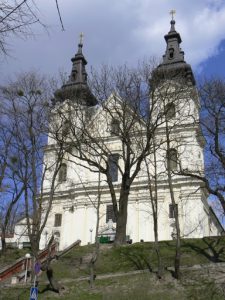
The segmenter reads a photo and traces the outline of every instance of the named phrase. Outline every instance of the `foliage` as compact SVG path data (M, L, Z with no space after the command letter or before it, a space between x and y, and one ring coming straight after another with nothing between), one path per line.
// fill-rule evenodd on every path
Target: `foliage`
M60 297L65 300L71 300L75 299L82 300L91 299L89 300L135 299L153 299L157 300L166 299L193 299L216 300L223 299L222 291L214 281L206 276L201 275L199 269L191 270L182 270L182 276L180 281L178 282L172 278L170 272L165 272L164 279L159 281L156 277L154 273L143 273L132 275L124 274L124 276L114 277L109 275L107 278L100 279L99 275L121 272L127 273L129 271L146 268L145 261L146 257L150 260L154 269L157 265L156 255L154 253L154 243L138 243L136 244L110 248L104 245L101 249L99 261L101 262L97 267L97 276L94 289L90 289L87 279L89 279L88 272L84 278L85 270L78 272L80 256L84 259L93 251L93 245L84 246L76 248L67 253L54 263L54 268L58 277L60 277L66 289ZM220 251L221 247L225 247L225 238L212 238L202 239L188 239L182 240L182 254L181 265L205 264L211 261L205 253L211 254L211 250L208 244L213 243L216 251ZM15 299L16 295L20 300L28 298L29 294L29 287L24 288L12 287L10 289L4 288L1 290L0 299L4 299L6 294L8 300ZM175 245L174 241L162 241L160 245L164 262L169 266L173 264L173 258L175 249ZM56 295L51 291L47 289L45 284L46 278L42 275L40 279L39 294L39 299L55 299ZM138 267L130 258L137 259L144 265ZM220 256L221 260L225 261L225 251Z

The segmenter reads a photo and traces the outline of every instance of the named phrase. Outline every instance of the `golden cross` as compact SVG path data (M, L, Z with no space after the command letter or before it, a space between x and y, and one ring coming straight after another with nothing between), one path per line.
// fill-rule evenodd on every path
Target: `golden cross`
M171 17L172 15L172 20L174 20L174 15L176 14L176 10L172 9L170 12Z
M80 34L80 44L83 44L83 41L84 35L82 31Z

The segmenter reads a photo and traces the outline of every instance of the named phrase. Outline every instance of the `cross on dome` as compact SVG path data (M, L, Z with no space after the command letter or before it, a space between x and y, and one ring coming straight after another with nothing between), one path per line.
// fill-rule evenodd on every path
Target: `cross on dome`
M169 12L172 18L173 21L174 19L174 17L176 13L176 10L173 9Z
M82 31L80 34L80 44L83 45L83 41L84 35Z

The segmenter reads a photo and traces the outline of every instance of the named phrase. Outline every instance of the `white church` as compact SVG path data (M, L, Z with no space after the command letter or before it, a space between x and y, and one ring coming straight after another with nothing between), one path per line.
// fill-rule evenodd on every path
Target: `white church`
M153 85L155 79L160 83L156 93L157 104L154 111L159 111L165 101L162 101L163 93L168 93L165 97L168 121L161 124L157 129L156 141L164 141L166 136L166 125L173 129L171 133L171 147L170 151L173 192L178 211L181 234L181 238L200 238L206 236L213 236L222 234L223 228L207 201L208 195L201 181L191 177L176 175L176 169L190 170L197 173L204 174L204 140L199 125L199 101L191 66L184 61L184 52L180 49L181 39L180 35L175 29L175 21L172 19L170 31L165 35L166 49L162 62L154 71L150 80ZM97 203L99 203L99 238L104 237L111 241L115 238L116 220L112 203L112 198L106 178L103 174L92 170L88 163L84 166L76 156L72 155L73 148L63 159L57 178L56 190L48 219L41 238L40 249L44 248L52 234L58 241L60 250L65 248L80 238L82 245L95 242L97 215ZM82 52L82 42L79 43L77 53L72 59L72 70L69 80L55 94L56 99L53 111L53 123L59 117L58 113L63 111L69 113L73 121L79 115L78 110L86 111L84 124L100 135L112 158L111 171L111 177L114 191L117 198L120 190L121 178L120 168L123 169L121 138L118 133L121 124L113 118L113 109L120 109L123 102L119 95L114 93L104 101L104 109L93 95L87 83L87 74L85 68L87 62ZM142 163L140 169L132 184L130 189L127 213L127 224L126 231L127 239L133 242L148 241L154 241L153 219L150 198L148 161L150 166L152 153ZM168 183L166 169L168 150L163 143L156 152L158 173L157 180L158 228L159 240L172 240L175 235L174 205L171 204L171 195ZM54 159L54 148L55 142L50 133L44 159L46 164ZM185 86L177 99L172 103L168 95L173 95L175 87L180 85L178 74ZM50 170L44 182L45 200L47 204L52 174ZM140 130L134 138L137 144L141 144ZM80 91L82 91L82 98L79 103L75 103ZM62 128L62 135L66 135L67 128ZM132 113L132 107L126 111ZM140 121L138 126L142 126Z

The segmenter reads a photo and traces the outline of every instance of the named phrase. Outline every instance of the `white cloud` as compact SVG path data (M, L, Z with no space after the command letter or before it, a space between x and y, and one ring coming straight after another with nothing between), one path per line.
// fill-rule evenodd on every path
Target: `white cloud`
M211 56L216 55L220 44L223 39L225 39L225 5L224 1L217 0L203 1L184 1L188 3L184 3L178 0L173 2L174 6L177 10L176 21L176 28L178 32L180 32L183 42L181 46L185 50L187 60L193 65L196 66ZM144 10L141 19L142 21L139 25L134 34L144 41L144 48L151 47L154 54L162 52L162 45L159 39L169 30L168 17L163 8L163 15L162 10L160 11L163 2L159 1L158 5L154 7L161 13L156 13L149 18ZM163 7L169 8L169 1L166 0Z
M61 33L60 25L54 1L39 0L38 4L42 15L43 21L51 26L50 37L45 35L37 36L36 40L24 41L12 40L13 54L17 59L11 58L1 65L2 74L35 67L46 72L55 72L60 67L65 66L65 69L70 70L70 57L75 53L80 30L85 33L85 42L84 51L88 60L91 65L97 66L103 62L113 64L125 62L132 63L143 57L155 55L160 57L164 54L165 46L164 35L169 31L170 25L169 11L176 8L176 29L181 35L183 42L181 46L185 52L187 61L195 67L217 53L221 42L225 37L225 0L219 0L156 0L76 0L58 1L66 31Z

